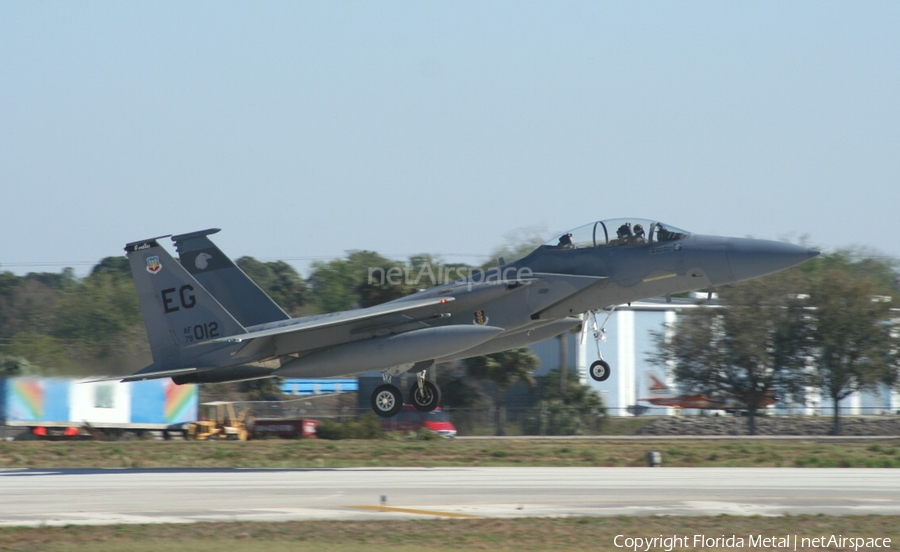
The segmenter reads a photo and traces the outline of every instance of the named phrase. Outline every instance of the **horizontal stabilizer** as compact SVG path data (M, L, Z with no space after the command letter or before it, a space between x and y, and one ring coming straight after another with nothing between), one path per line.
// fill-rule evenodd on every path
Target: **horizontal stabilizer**
M132 382L155 379L167 378L194 373L200 371L198 368L182 368L184 369L153 371L147 371L143 370L128 376L113 376L92 380L84 381L80 383L91 383L112 381L127 382Z

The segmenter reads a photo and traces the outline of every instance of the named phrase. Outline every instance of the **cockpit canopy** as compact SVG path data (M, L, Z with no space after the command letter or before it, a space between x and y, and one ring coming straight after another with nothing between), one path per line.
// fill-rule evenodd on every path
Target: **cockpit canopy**
M569 249L636 245L672 241L685 238L690 233L670 225L648 219L628 218L611 219L588 224L570 231L544 244L543 247L551 247L557 249Z

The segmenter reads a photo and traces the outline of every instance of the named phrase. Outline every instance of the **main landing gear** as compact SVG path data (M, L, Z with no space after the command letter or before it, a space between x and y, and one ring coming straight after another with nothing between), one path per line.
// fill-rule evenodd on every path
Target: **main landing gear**
M582 345L585 342L588 331L588 323L590 322L594 339L596 343L598 360L592 363L589 369L589 374L592 379L599 382L607 381L611 374L611 367L604 359L600 346L600 342L606 342L606 325L615 309L615 305L604 309L608 313L602 324L598 326L595 311L588 311L584 313L580 341Z
M387 373L383 373L384 383L374 390L371 397L371 405L374 412L381 417L391 417L399 413L403 406L403 399L401 391L390 382L391 376ZM439 404L441 399L441 393L438 386L432 382L425 379L425 370L416 373L416 381L411 388L409 394L409 399L411 403L418 411L425 412L433 411Z
M371 405L374 412L381 417L391 417L397 414L402 408L403 403L401 391L395 386L389 383L384 383L375 389L371 397Z

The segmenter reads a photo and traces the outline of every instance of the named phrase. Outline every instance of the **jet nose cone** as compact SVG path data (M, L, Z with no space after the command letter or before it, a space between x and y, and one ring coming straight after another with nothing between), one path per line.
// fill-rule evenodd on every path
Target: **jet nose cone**
M737 238L729 238L728 243L728 261L735 281L745 280L774 273L800 264L820 254L819 251L802 246L787 243L764 240Z

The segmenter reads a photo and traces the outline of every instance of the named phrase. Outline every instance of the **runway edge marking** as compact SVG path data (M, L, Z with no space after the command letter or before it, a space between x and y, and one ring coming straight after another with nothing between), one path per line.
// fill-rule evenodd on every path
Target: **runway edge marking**
M436 511L404 508L374 505L348 506L354 509L396 513L403 513L452 518L460 518L473 519L483 517L477 515L458 513Z

